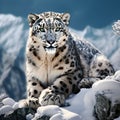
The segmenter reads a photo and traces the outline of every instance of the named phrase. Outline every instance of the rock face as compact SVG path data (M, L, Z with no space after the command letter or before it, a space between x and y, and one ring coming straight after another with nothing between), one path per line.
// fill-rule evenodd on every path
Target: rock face
M5 115L1 115L0 117L0 120L26 120L26 115L29 114L33 114L34 115L36 111L30 108L20 108L16 110L11 114L5 117L3 116ZM48 116L42 116L42 117L37 120L49 120L50 117ZM32 120L28 118L27 120Z
M30 113L28 112L32 113L34 111L27 109L29 108L21 108L16 110L11 114L6 116L6 117L3 115L0 116L1 119L4 120L26 120L26 115Z
M108 98L101 94L97 94L96 97L96 103L94 109L94 113L97 119L100 120L113 120L118 117L120 116L120 102L117 103L116 101L116 104L112 105L112 102Z
M96 97L96 103L94 109L95 113L94 113L96 117L97 118L99 119L97 120L107 120L105 119L109 116L110 104L111 103L110 100L109 100L104 96L100 94L97 94Z
M113 120L118 117L120 116L120 93L119 95L120 87L120 70L116 72L115 75L106 77L105 80L96 82L97 83L93 84L92 88L95 93L95 96L96 102L94 106L94 113L97 119L100 120Z

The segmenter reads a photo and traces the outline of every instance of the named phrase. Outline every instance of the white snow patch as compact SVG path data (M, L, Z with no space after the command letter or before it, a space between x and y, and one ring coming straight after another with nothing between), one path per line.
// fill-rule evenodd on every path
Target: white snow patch
M113 120L120 120L120 117L117 118Z
M5 105L9 105L12 106L16 103L15 102L12 98L6 98L1 102Z
M33 116L30 112L29 114L26 115L26 120L32 120Z
M0 115L4 115L3 114L7 115L15 111L13 109L10 105L5 105L1 107L0 110Z
M64 109L59 107L55 105L49 105L47 106L40 107L37 109L37 113L36 113L34 118L31 120L35 120L39 118L40 118L45 115L50 116L50 120L80 120L80 116L77 114Z
M15 110L19 108L19 103L14 101L12 98L6 97L8 98L3 99L1 103L4 105L0 108L0 115L4 114L7 115L13 113L14 111Z

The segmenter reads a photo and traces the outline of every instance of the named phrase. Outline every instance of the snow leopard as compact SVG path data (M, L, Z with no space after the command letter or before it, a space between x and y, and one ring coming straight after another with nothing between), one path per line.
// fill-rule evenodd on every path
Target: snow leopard
M72 34L69 29L70 13L45 12L38 14L32 14L32 13L28 15L29 29L29 34L27 43L26 48L26 68L27 90L27 96L26 103L29 107L36 108L40 106L53 105L63 106L65 104L65 100L72 94L76 94L83 88L90 88L95 81L102 80L107 76L114 75L114 69L112 65L105 55L92 44L86 40L82 39L75 38Z

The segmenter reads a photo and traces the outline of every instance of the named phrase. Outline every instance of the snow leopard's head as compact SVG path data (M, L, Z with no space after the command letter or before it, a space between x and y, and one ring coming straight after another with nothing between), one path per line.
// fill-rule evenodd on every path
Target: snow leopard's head
M33 36L37 37L40 42L44 48L47 53L55 53L57 48L59 48L65 45L68 37L68 27L67 27L69 23L70 15L69 13L63 13L47 12L43 12L45 13L37 14L29 14L28 17L29 25L31 29L32 36Z

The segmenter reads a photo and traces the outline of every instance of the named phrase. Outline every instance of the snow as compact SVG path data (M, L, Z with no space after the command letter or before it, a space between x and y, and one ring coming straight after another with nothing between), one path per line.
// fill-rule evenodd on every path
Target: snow
M53 116L54 114L61 113L61 111L59 107L54 105L47 105L49 106L39 107L37 110L37 112L40 116L41 117L44 115Z
M5 105L1 107L0 110L0 115L5 114L6 116L6 114L14 112L14 111L10 105Z
M15 102L12 98L6 97L8 98L4 98L1 103L4 105L0 108L0 115L4 114L7 115L13 113L14 111L15 110L19 108L19 106L18 102Z
M113 120L120 120L120 117L117 118Z
M107 79L103 81L99 81L95 83L92 87L92 88L95 93L99 93L103 94L113 102L114 103L117 99L120 103L120 94L119 96L120 92L120 82L116 81L113 79L112 80L110 79L111 80Z
M7 98L5 99L1 102L5 105L9 105L12 106L16 103L15 102L14 100L10 98Z
M40 107L37 109L37 113L36 113L34 118L31 119L34 120L35 120L45 115L50 116L50 120L80 120L80 116L74 113L59 107L55 105L49 105L47 106Z
M41 117L45 115L46 115L50 116L50 120L87 120L95 120L95 118L93 115L94 106L96 102L95 97L96 94L100 93L105 95L110 100L111 100L113 106L117 100L118 103L119 101L120 103L120 93L119 95L120 87L120 70L113 75L114 76L109 76L107 77L103 80L97 82L93 84L92 88L90 89L82 89L80 93L76 95L73 96L66 101L70 103L70 106L66 107L59 107L55 105L42 106L38 108L36 113L35 116L34 116L30 114L29 113L26 117L27 120L33 119L31 120L36 120L36 119ZM16 102L12 99L7 97L8 98L3 99L2 104L4 104L4 106L0 108L0 115L2 114L6 114L11 113L19 107L18 103ZM119 120L119 117L118 119L115 120Z

